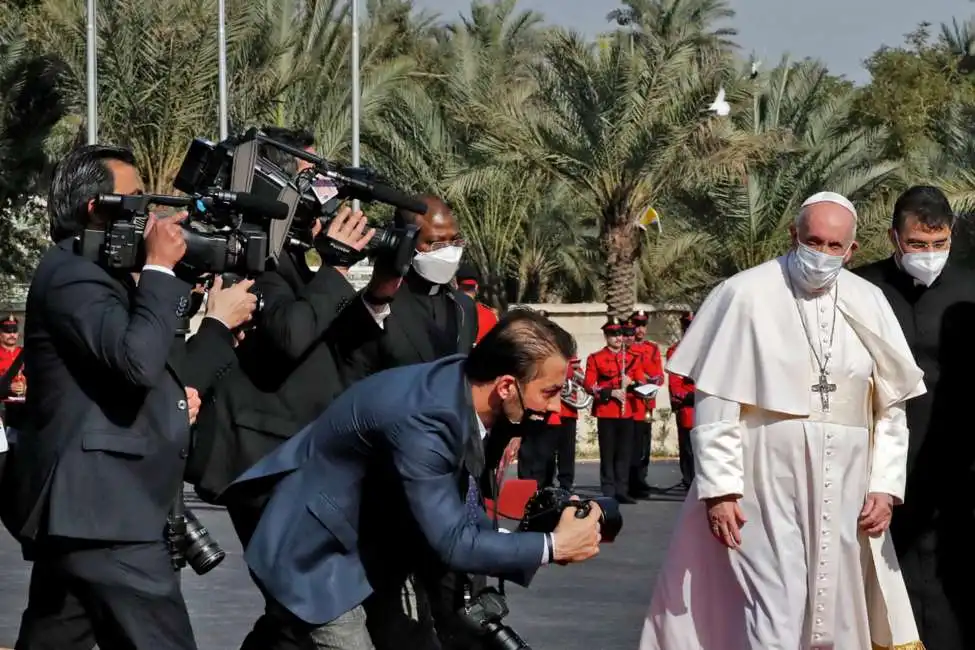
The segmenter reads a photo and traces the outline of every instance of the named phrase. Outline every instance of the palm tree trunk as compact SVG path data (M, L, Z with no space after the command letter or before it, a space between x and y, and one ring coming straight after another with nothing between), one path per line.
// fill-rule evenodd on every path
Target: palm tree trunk
M625 215L607 215L603 219L603 230L601 241L606 261L606 269L604 279L604 294L606 298L608 315L626 319L632 312L636 301L636 275L635 264L639 254L641 240L639 232L634 225L635 220Z

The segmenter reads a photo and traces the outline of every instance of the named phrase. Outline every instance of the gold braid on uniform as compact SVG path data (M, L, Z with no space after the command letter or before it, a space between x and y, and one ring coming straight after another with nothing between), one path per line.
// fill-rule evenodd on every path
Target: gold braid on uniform
M910 643L891 646L883 645L872 643L873 650L927 650L921 641L915 641Z

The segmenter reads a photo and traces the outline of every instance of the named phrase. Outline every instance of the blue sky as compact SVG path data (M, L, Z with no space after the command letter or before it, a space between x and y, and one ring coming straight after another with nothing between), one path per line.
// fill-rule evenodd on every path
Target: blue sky
M733 25L739 32L739 41L745 54L752 52L772 66L787 52L796 58L812 57L824 61L834 73L843 74L857 82L867 82L868 76L861 63L881 45L900 45L904 36L924 20L936 26L957 17L960 22L975 14L975 2L961 0L730 0L737 14ZM620 4L615 0L519 0L519 8L539 10L551 22L594 34L606 28L605 15ZM417 6L440 13L446 18L452 18L469 9L469 0L415 0Z

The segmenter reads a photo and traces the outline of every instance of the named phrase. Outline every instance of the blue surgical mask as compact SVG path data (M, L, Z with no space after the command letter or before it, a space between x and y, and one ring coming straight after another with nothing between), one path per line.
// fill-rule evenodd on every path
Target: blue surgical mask
M829 289L836 280L842 269L846 252L841 255L830 255L816 250L798 242L797 247L789 257L789 271L793 281L808 293L816 293Z

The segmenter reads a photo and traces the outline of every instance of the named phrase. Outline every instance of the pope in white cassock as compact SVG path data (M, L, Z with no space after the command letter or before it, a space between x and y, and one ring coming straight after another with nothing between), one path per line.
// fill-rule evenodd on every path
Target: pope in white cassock
M640 650L914 650L922 648L887 528L895 505L903 500L908 439L904 402L925 392L921 373L882 291L843 268L855 249L856 211L843 196L825 191L806 200L792 229L794 247L788 254L734 276L713 290L701 307L667 369L695 381L697 394L693 443L697 473L686 500L645 621Z

